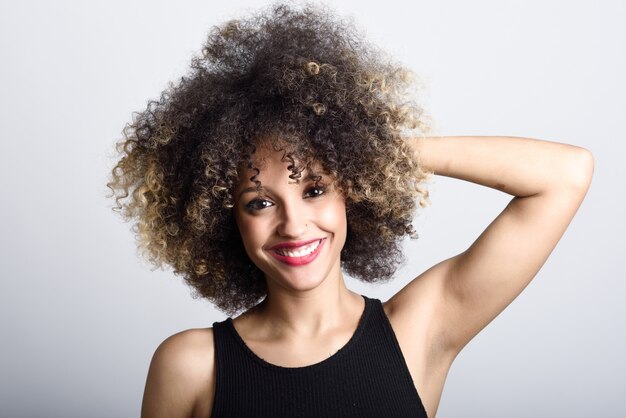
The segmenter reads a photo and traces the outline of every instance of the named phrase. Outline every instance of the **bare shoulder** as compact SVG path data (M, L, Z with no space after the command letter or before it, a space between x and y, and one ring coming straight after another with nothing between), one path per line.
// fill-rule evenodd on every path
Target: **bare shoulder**
M447 342L446 329L446 317L447 303L445 281L453 258L443 261L431 267L409 283L383 305L408 365L423 374L423 380L429 380L428 376L446 373L458 351ZM413 376L414 380L420 380L417 376Z
M451 258L433 266L421 274L390 298L384 305L385 311L395 331L411 341L408 345L412 346L414 342L419 341L426 343L432 348L441 348L438 341L437 330L441 328L442 311L445 307L445 292L444 279L450 267Z
M432 267L413 280L390 299L382 305L394 331L417 391L429 416L435 416L440 401L444 383L450 367L456 355L455 351L451 350L441 332L445 327L442 321L445 304L444 278L450 262L442 262Z
M149 368L143 400L141 418L210 416L213 401L215 384L215 371L213 330L209 328L191 329L174 334L162 342L155 351Z

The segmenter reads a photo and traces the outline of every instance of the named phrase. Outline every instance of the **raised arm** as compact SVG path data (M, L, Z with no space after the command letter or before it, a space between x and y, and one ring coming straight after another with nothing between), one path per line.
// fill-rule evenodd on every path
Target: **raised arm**
M455 354L505 308L528 284L544 263L565 231L581 203L589 186L593 171L593 158L590 152L582 148L565 144L532 139L511 137L434 137L411 140L410 144L418 154L419 160L426 169L437 174L465 180L500 190L514 196L511 201L467 250L436 265L419 276L392 298L390 309L398 311L405 324L423 322L425 314L429 316L429 329L425 332L435 340L439 348Z

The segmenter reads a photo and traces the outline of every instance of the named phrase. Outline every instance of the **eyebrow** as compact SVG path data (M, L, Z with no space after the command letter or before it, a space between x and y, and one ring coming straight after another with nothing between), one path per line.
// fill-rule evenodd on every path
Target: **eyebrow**
M257 188L255 187L247 187L240 192L238 196L238 200L242 195L246 193L253 192L257 192ZM260 189L261 191L264 190L268 191L271 193L272 193L271 189L262 186Z
M307 182L313 180L314 180L318 177L320 177L320 181L323 179L324 175L323 173L315 174L317 173L309 173L303 178L299 179L301 183L302 182ZM238 195L237 199L241 198L242 195L246 193L253 192L257 192L257 190L256 186L251 186L241 190L239 194ZM269 192L270 194L273 193L271 189L265 186L261 186L260 190Z

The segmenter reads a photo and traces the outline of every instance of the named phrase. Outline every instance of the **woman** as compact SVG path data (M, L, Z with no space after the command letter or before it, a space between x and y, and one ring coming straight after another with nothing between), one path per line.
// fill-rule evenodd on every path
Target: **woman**
M212 31L201 56L192 61L192 72L135 117L118 148L122 154L109 184L125 217L137 219L138 241L155 264L169 264L196 290L228 314L244 313L208 328L183 331L165 340L156 350L149 370L142 410L142 417L339 416L435 416L450 364L463 347L522 291L549 256L585 196L594 169L591 153L579 147L532 139L504 137L429 137L423 111L404 96L411 83L406 71L390 63L357 36L349 24L310 6L299 11L280 4L247 20L230 22ZM430 173L466 180L512 194L512 201L467 250L428 269L384 303L354 293L345 286L343 272L368 282L388 280L402 260L400 245L403 236L417 237L411 223L416 206L426 204L428 195L422 184Z

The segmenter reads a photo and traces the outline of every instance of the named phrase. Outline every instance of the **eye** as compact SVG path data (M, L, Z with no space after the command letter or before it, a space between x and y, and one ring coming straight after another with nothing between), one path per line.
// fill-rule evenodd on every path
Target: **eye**
M252 212L264 209L273 206L273 203L265 199L254 199L245 205L245 207L248 212Z
M322 186L315 186L308 188L305 193L305 196L311 198L319 197L323 195L326 191L326 187Z

